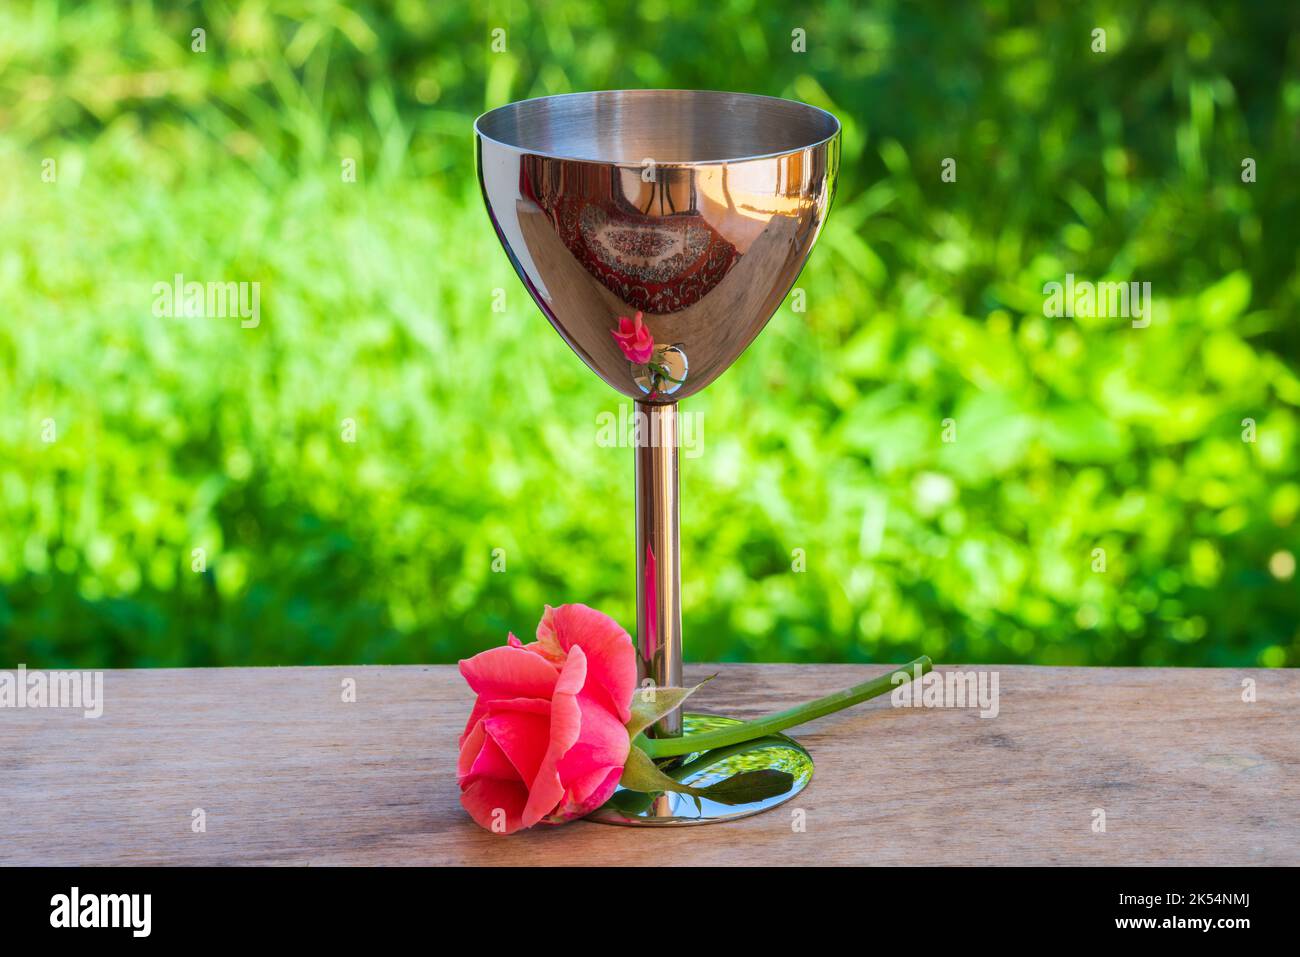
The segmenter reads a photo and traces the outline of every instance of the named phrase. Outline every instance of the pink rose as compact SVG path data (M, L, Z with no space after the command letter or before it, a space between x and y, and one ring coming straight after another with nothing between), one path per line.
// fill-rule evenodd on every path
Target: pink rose
M553 608L547 606L537 629L537 641L524 645L511 633L506 646L490 649L460 663L460 672L478 696L460 741L458 773L462 804L480 826L507 834L540 823L558 823L587 815L612 796L631 748L627 728L637 675L634 646L627 632L608 616L584 605L571 604Z
M638 310L633 321L625 317L619 317L619 330L610 330L613 336L629 361L638 364L646 364L653 356L655 345L653 337L648 328L643 325L642 312Z

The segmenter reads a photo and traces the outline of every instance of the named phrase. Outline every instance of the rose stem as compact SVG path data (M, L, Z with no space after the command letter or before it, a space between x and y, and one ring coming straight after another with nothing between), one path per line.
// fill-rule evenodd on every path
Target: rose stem
M775 714L712 731L672 738L648 738L639 734L636 744L652 758L664 758L729 746L773 734L841 710L878 696L932 670L932 660L924 655L903 666L871 680ZM904 675L904 681L894 681L895 675Z

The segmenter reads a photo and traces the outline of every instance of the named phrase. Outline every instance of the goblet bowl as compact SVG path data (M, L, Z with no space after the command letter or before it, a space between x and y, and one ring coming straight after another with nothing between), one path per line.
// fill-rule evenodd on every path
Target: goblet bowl
M696 393L722 374L758 334L791 289L821 229L834 192L839 158L839 123L831 114L805 104L763 96L720 92L632 90L572 94L522 101L486 113L476 122L479 177L492 222L518 274L547 318L585 363L617 391L640 400L668 402ZM674 374L657 389L633 366L610 334L621 316L631 317L639 311L656 342L670 349L664 364Z

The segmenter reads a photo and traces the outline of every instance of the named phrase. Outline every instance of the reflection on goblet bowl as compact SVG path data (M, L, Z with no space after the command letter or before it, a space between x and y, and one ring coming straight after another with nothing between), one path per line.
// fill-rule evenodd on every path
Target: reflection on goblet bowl
M575 351L604 380L623 394L646 400L638 375L610 334L620 318L641 311L655 343L672 343L690 363L690 379L649 401L676 401L707 387L741 354L784 300L812 248L833 196L839 156L838 123L828 114L802 104L756 96L676 91L622 91L545 98L510 105L480 117L478 141L480 180L493 223L519 275L545 315Z
M735 246L728 242L695 210L663 216L646 216L638 210L629 210L626 203L601 203L567 197L548 212L563 243L587 271L629 307L649 314L669 314L694 304L721 281L739 256Z

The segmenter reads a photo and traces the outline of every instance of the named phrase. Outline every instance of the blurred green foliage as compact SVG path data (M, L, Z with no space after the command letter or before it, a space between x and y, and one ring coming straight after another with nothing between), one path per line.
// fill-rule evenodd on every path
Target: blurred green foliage
M470 121L482 109L532 95L615 87L725 88L799 98L832 109L845 123L843 182L827 229L800 281L808 311L783 308L749 352L690 408L704 413L704 454L683 464L686 655L693 660L900 660L921 651L945 661L1283 666L1300 660L1297 299L1300 204L1300 7L1282 3L813 3L787 8L757 0L440 3L90 2L9 2L0 7L0 661L37 667L449 661L533 628L544 602L585 601L632 625L631 452L596 445L596 416L619 405L538 315L498 247L476 192ZM1149 329L1118 319L1045 318L1042 286L1069 273L1081 279L1150 281L1156 305ZM174 276L262 283L262 321L154 318L152 285ZM345 158L358 161L357 184L339 174ZM1241 182L1245 157L1257 162L1257 182ZM491 310L495 288L508 290L505 313ZM794 29L806 31L807 53L791 50ZM955 183L939 177L947 157L957 160Z

